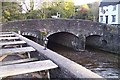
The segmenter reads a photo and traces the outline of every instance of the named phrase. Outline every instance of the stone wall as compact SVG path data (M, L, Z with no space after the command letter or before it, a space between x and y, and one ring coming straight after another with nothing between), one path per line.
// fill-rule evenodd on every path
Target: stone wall
M70 33L76 36L77 38L78 36L77 45L74 47L77 47L82 50L86 49L85 48L85 42L87 37L93 35L97 35L101 36L100 40L99 40L100 42L99 43L101 44L96 43L98 44L94 43L98 41L95 41L99 39L94 38L93 37L94 44L92 44L92 46L101 45L100 49L116 53L120 53L120 46L119 41L120 39L118 31L118 27L107 25L95 22L85 20L73 19L36 19L34 20L17 21L7 22L9 23L3 23L2 28L3 31L16 31L20 30L21 31L34 32L38 31L40 32L45 31L47 32L47 36L50 37L48 36L52 34L54 35L55 33L64 32ZM105 44L104 43L104 42L108 43L106 45L102 45L101 43ZM40 36L40 39L44 38L42 37L44 36ZM72 47L70 46L71 44L70 45L69 43L69 47ZM68 45L67 43L64 45ZM65 43L60 43L63 44ZM73 37L72 35L71 37ZM72 43L72 41L70 42Z

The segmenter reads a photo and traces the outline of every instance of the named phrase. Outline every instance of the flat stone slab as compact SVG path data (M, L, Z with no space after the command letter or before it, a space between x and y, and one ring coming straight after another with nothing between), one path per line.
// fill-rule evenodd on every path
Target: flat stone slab
M0 32L0 34L11 34L13 32Z
M8 42L0 42L0 46L7 45L19 44L23 44L27 42L24 41L12 41Z
M16 48L4 49L0 49L0 56L7 55L14 54L18 53L16 54L21 53L34 51L36 50L32 47L23 47L21 48Z
M14 34L0 34L0 37L10 36L14 36Z
M43 61L39 61L24 63L20 64L16 64L3 66L0 67L0 77L4 77L16 75L28 73L39 71L47 70L56 68L59 67L50 60L45 60Z
M5 65L14 64L18 63L16 64L20 63L33 61L38 60L37 58L30 58L26 59L22 59L10 61L2 61L0 62L0 66Z
M0 37L0 40L6 40L4 39L10 40L19 39L19 37Z

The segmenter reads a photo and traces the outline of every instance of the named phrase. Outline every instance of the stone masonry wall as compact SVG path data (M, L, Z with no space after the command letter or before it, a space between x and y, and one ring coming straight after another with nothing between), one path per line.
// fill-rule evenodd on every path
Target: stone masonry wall
M64 32L71 33L78 37L79 39L78 41L79 49L84 49L86 37L90 36L91 35L98 35L102 37L102 40L101 41L106 41L107 43L107 44L102 46L100 49L116 53L120 53L120 48L119 41L120 39L118 31L119 30L118 27L107 25L100 23L84 20L74 19L73 19L37 19L33 20L17 21L7 22L9 23L3 23L2 27L2 31L19 31L17 30L24 31L29 31L27 32L32 31L30 32L35 31L42 31L46 30L47 34L48 33L47 35L60 32ZM93 46L95 45L97 44L93 44ZM103 42L99 42L101 43Z

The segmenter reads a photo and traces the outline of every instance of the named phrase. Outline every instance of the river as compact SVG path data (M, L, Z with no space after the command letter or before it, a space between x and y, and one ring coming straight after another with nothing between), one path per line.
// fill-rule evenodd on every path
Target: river
M103 51L89 47L88 46L84 52L79 52L72 50L74 49L68 48L66 47L61 45L50 42L48 44L48 48L60 54L61 55L62 55L79 64L96 73L105 78L118 78L118 76L120 73L118 66L118 55L113 53Z

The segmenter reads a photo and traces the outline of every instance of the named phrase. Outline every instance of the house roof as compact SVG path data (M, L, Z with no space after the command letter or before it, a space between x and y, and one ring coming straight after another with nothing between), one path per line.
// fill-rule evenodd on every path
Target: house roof
M111 5L115 5L120 4L120 0L112 1L103 1L105 0L101 1L99 7L101 7Z

